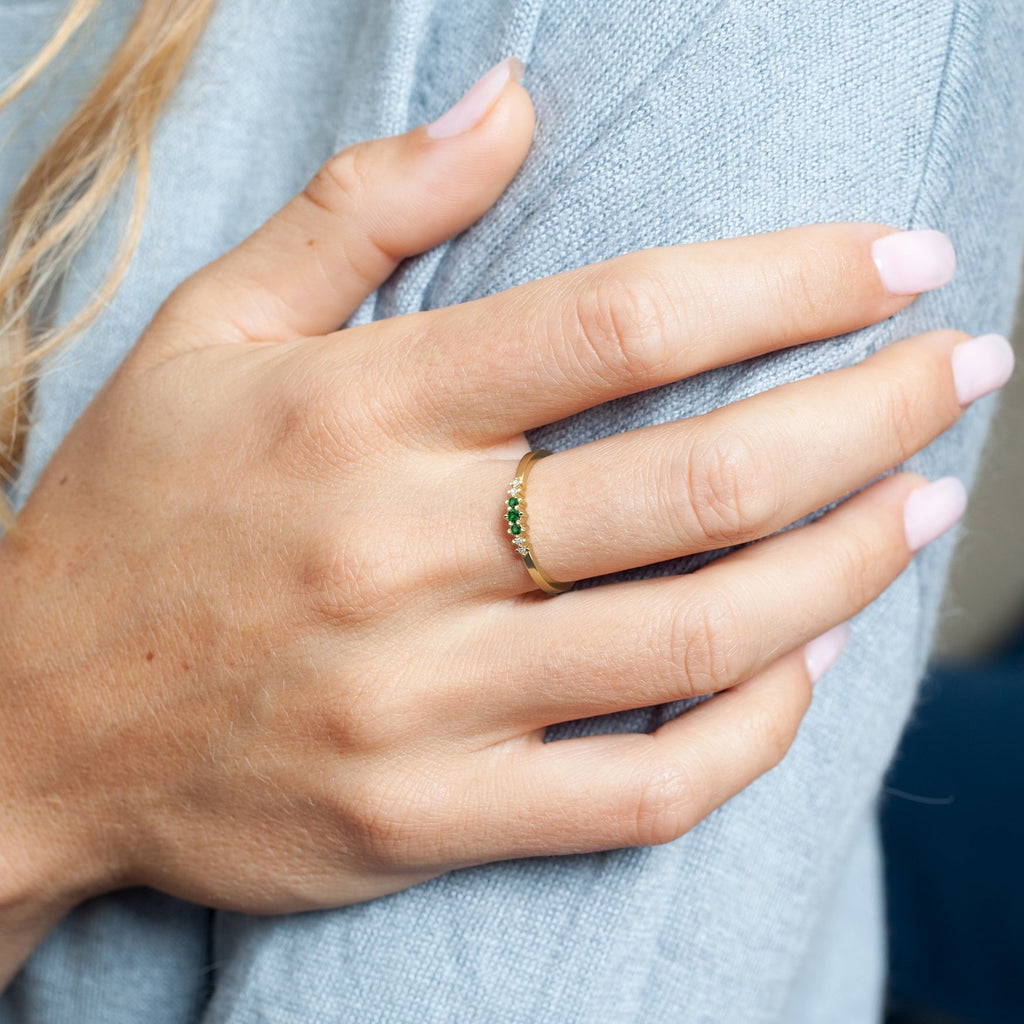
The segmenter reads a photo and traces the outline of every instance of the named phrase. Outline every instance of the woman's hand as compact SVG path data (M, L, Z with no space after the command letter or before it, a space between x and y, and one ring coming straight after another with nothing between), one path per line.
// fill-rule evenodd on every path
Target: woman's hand
M0 758L2 897L9 933L34 931L85 896L140 883L214 907L272 913L349 904L401 889L453 868L498 859L659 843L678 836L782 758L809 703L812 680L838 651L837 634L804 646L852 616L900 574L914 549L954 521L963 492L902 474L867 489L815 524L745 548L690 576L621 583L544 598L507 539L501 512L528 429L614 398L784 347L847 332L892 315L912 299L884 288L879 270L922 239L870 224L835 224L637 253L456 307L334 331L401 260L463 229L495 201L525 156L533 127L530 100L504 69L478 92L463 120L346 150L252 238L180 286L59 448L1 549ZM531 538L552 577L573 580L764 537L892 468L956 421L988 344L941 331L900 342L856 367L777 389L711 414L585 445L539 462L530 480ZM601 736L544 744L549 724L720 691L725 691L650 735ZM908 292L941 283L942 269L897 285Z

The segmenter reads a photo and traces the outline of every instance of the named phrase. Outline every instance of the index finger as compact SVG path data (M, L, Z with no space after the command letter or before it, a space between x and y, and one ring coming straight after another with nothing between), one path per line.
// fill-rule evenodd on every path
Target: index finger
M382 353L390 381L420 397L429 393L431 408L439 411L433 428L457 443L477 444L498 441L610 400L773 351L850 332L894 315L918 294L949 282L956 267L951 240L938 231L900 231L884 225L853 222L816 224L763 234L640 251L534 282L459 306L414 316L415 326L395 320L403 342L385 341Z

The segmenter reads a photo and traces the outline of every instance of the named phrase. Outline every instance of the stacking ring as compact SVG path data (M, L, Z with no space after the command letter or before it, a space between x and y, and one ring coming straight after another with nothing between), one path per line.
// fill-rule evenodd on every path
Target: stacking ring
M574 583L555 581L538 565L533 555L529 535L526 495L526 485L529 474L534 463L552 453L545 450L533 450L524 455L518 465L515 477L508 488L505 512L505 518L514 549L521 557L529 574L540 589L551 595L563 593L572 587Z

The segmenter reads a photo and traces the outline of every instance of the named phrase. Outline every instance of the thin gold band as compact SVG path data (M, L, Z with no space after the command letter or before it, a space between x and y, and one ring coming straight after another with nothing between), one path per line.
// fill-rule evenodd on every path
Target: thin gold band
M555 581L537 564L530 545L526 499L526 485L533 464L552 453L545 450L533 450L524 455L518 465L515 477L509 487L505 513L508 532L512 538L513 547L522 558L528 572L533 580L541 590L552 595L563 593L572 587L574 583Z

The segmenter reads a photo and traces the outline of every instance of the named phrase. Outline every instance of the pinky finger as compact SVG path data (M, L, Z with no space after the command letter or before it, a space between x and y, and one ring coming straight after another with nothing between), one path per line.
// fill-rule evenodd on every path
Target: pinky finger
M782 658L756 676L697 705L650 734L618 734L564 740L521 748L491 778L491 798L496 778L505 777L506 797L490 804L506 808L499 821L487 820L482 833L504 849L487 851L481 859L578 853L666 843L678 838L780 761L791 746L810 703L814 676L819 678L840 653L848 631L840 626L805 648Z

